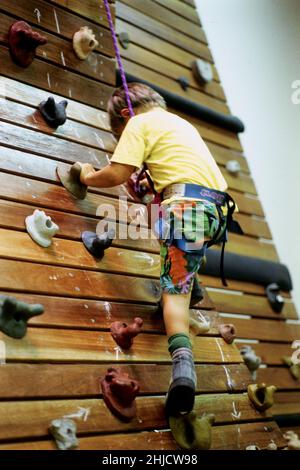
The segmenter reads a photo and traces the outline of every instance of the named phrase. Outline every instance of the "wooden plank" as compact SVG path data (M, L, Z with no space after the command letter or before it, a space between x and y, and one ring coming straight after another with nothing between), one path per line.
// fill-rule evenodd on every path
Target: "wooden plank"
M89 19L95 23L100 24L104 26L109 27L108 21L105 13L104 4L103 0L86 0L83 2L80 0L46 0L50 3L61 6L65 8L70 12L74 12L85 18ZM113 3L110 3L110 7L112 16L114 21L115 11L115 7Z
M236 191L232 190L230 190L230 195L232 196L236 203L239 209L239 211L246 214L264 217L264 212L261 203L257 197L245 194L242 194Z
M7 361L36 362L67 362L71 363L78 362L103 363L143 362L155 362L159 360L170 360L167 345L167 337L158 335L140 335L136 337L133 347L127 352L116 350L116 344L109 333L96 331L31 328L27 332L26 337L20 341L7 337L1 333L0 338L5 341ZM238 350L233 344L227 345L222 338L195 337L193 350L196 363L238 363L243 362Z
M240 224L246 236L247 235L253 236L255 237L268 239L272 239L272 235L268 224L265 220L252 217L250 217L247 215L239 213L236 213L234 217Z
M69 41L48 33L39 28L35 28L35 31L38 32L47 38L47 44L37 48L37 57L43 59L77 73L80 73L97 81L106 83L111 85L115 85L115 61L103 55L92 52L88 61L83 61L77 58ZM15 20L15 19L8 15L0 14L0 41L7 45L8 45L8 32L11 25Z
M300 325L290 324L281 321L271 320L266 320L244 319L233 317L231 319L225 321L230 321L236 326L239 338L256 339L256 340L286 342L290 344L293 340L300 337Z
M191 64L195 58L195 54L192 53L166 41L157 36L152 35L151 33L134 25L127 21L125 21L126 17L130 17L130 13L126 14L126 6L118 3L117 10L116 29L118 34L123 31L127 32L129 35L131 44L138 45L154 53L158 56L166 58L179 65L191 70ZM207 48L203 45L201 52L198 56L210 62L212 60ZM219 83L220 79L215 65L211 63L214 80Z
M87 251L82 242L73 241L62 239L54 238L52 244L49 248L44 248L35 243L27 233L18 232L11 230L0 229L0 257L15 260L29 261L57 266L88 269L104 272L110 272L120 274L129 274L158 279L160 274L160 258L158 255L123 249L112 247L106 251L105 255L102 260L97 260Z
M279 448L285 447L285 441L276 422L268 421L267 422L247 423L234 424L223 426L213 426L212 431L212 445L211 450L245 450L248 445L256 445L265 450L269 444L275 442ZM79 445L79 450L138 450L142 449L147 450L179 450L170 432L155 430L156 431L122 434L117 434L112 437L111 435L101 435L90 437L81 437ZM0 445L0 450L57 450L56 446L53 440L44 440L42 441L37 441L17 443L5 443Z
M290 319L298 319L297 311L294 304L286 301L281 315L273 311L266 297L264 297L253 295L237 295L225 292L227 291L219 292L208 289L209 295L218 311L225 313L246 314L255 317L279 319L289 318ZM279 324L283 327L282 323Z
M108 164L109 160L107 153L105 151L89 148L81 144L70 142L52 135L41 134L33 130L24 128L0 121L0 145L4 145L16 149L47 157L67 163L73 163L80 160L80 161L93 164L96 168L100 168ZM31 120L33 116L41 121L42 119L37 113L33 113L31 109ZM5 156L5 149L3 151Z
M257 355L261 357L263 363L268 365L273 366L283 365L282 358L284 356L291 356L294 351L291 347L291 344L277 343L259 342L261 343L250 345L255 351ZM242 347L243 343L237 343L238 348Z
M97 81L73 73L36 58L28 69L23 69L19 67L11 61L8 49L4 46L0 46L1 73L5 76L12 78L18 78L18 80L54 93L58 93L67 98L72 98L79 101L101 109L106 109L107 102L114 88L104 84L99 85Z
M190 8L190 6L183 4L181 1L177 0L154 0L156 4L157 3L163 6L181 16L189 20L198 25L201 25L200 21L199 16L196 10Z
M180 32L166 25L163 25L158 21L136 9L130 7L126 4L119 1L117 4L117 8L116 12L117 16L138 27L148 32L154 36L158 37L196 56L204 57L212 62L212 57L208 47L204 44L191 38Z
M36 87L33 87L8 78L0 76L1 89L3 89L5 93L5 97L23 104L35 107L48 96L45 92ZM103 129L109 132L110 128L107 113L84 104L76 102L69 98L68 99L68 106L67 110L68 118L91 126L96 129ZM63 96L52 93L51 94L58 102L65 98L61 97ZM3 98L1 100L3 107Z
M48 125L36 108L31 107L9 100L0 98L1 108L1 120L13 124L17 124L27 128L35 130L52 136L61 138L93 148L104 150L108 152L113 152L115 148L115 141L112 134L83 124L80 124L72 120L68 119L64 125L54 129Z
M95 396L100 397L99 380L107 372L107 365L79 364L58 365L52 364L6 364L0 367L0 399L59 398L78 398ZM197 391L202 393L221 392L238 392L245 391L252 380L248 370L245 365L196 365L197 379ZM158 393L163 393L168 386L170 377L171 369L170 365L155 364L155 368L149 364L122 365L122 370L129 373L131 377L138 377L141 394Z
M221 113L228 114L230 113L228 106L223 102L193 88L189 88L184 92L178 82L165 76L160 73L153 71L138 64L123 58L123 62L126 72L127 72L135 76L152 84L159 86L164 89L203 105L215 110Z
M166 428L167 424L164 411L164 397L155 397L151 398L137 398L138 416L129 423L123 423L112 415L102 400L98 399L76 400L70 400L7 402L0 402L0 440L32 438L48 436L48 428L52 420L75 413L80 407L90 411L86 420L76 420L77 428L77 435L81 436L88 433L107 432L111 433L129 430L136 430L159 429ZM232 416L232 406L234 402L244 420L251 421L262 420L271 415L268 411L260 415L251 405L247 395L203 395L196 398L195 411L209 413L214 412L217 423L229 422L230 424L240 420Z
M237 160L241 167L242 173L250 173L250 171L246 158L242 155L241 151L236 151L229 149L225 147L208 141L206 143L208 147L218 164L225 166L228 161L233 160Z
M275 396L276 398L275 404L272 408L272 412L273 416L287 415L291 415L300 414L300 391L293 391L295 392L289 391L291 392L277 392Z
M276 262L279 262L280 260L275 247L272 243L261 241L245 235L238 235L233 233L229 233L228 238L227 248L226 248L228 252L233 252L242 255L246 254L250 257L255 257ZM214 245L213 249L220 249L222 248Z
M130 64L134 62L146 68L177 81L179 77L185 76L184 77L188 78L191 87L196 90L203 92L222 101L227 101L223 90L220 84L214 81L202 86L194 77L191 70L184 67L162 57L153 52L148 51L147 49L143 48L138 45L131 43L129 47L121 50L122 57L129 61L128 64L128 72L131 73ZM176 93L178 94L181 92L183 96L187 95L188 91L182 92L182 88L177 82Z
M241 318L237 318L233 317L232 320L236 327L238 332L238 336L241 338L257 339L263 341L279 341L282 343L287 343L291 344L295 339L300 338L300 325L296 325L274 320L256 320L252 318L249 320L242 320ZM276 347L276 344L273 345Z
M56 170L61 155L65 156L65 154L57 154L58 161L46 158L42 156L34 155L30 153L21 152L15 149L7 148L0 145L0 167L2 171L25 177L27 177L41 180L46 182L55 183L61 186L61 184L57 177ZM89 188L89 192L99 194L103 194L115 198L121 196L128 198L129 201L134 201L134 197L129 194L126 184L111 188ZM95 165L95 160L101 160L97 158L92 158L93 152L86 151L81 157L86 159L96 167L101 165ZM15 140L22 142L21 136L22 132L20 128L17 139ZM31 134L31 137L38 142L38 135ZM71 166L60 162L62 166L68 167ZM74 162L78 160L74 154L73 153ZM0 123L0 140L1 138L1 121ZM66 149L68 148L68 144L66 141L65 144ZM33 144L31 149L35 151ZM52 150L55 152L55 145ZM60 142L58 146L62 146ZM48 150L51 151L50 147Z
M259 383L265 383L268 385L275 385L280 390L291 390L295 389L300 390L300 380L295 380L292 376L288 369L284 367L268 367L266 368L258 369L257 374L257 379Z
M46 212L59 227L60 229L56 236L59 238L66 238L72 240L81 241L81 235L83 231L91 231L96 232L99 219L90 217L84 217L58 211L46 209ZM25 218L33 213L35 207L31 206L3 200L0 200L0 227L9 229L25 231ZM134 240L130 238L123 239L117 238L113 240L113 246L124 247L135 250L159 254L159 244L157 240L151 239L149 238L146 244L144 239L140 239ZM140 229L145 232L145 237L148 232L147 228ZM117 228L117 233L119 233L119 228ZM208 299L205 303L208 304Z
M186 4L196 9L196 5L194 0L180 0L181 2Z
M1 269L0 274L0 282L1 290L6 291L10 291L51 295L85 299L89 299L114 300L120 302L125 301L149 303L157 304L160 294L157 281L133 277L67 268L46 266L41 264L37 264L0 259L0 265Z
M242 174L235 176L231 174L225 168L221 168L222 173L229 187L239 191L255 195L257 195L257 192L255 184L251 176Z
M18 0L18 2L11 2L11 0L1 0L1 5L0 9L15 16L16 18L27 21L31 24L44 29L67 39L72 40L74 33L80 29L83 25L83 20L76 15L66 11L58 6L54 7L50 4L42 0ZM112 38L109 30L97 24L91 22L85 19L84 24L93 30L99 43L98 51L111 57L115 57ZM37 10L41 14L37 15Z
M114 320L129 323L137 317L143 318L143 326L142 331L147 332L164 333L165 329L162 315L157 310L157 305L143 305L95 300L54 297L47 295L36 295L20 294L13 292L4 292L2 290L0 295L9 295L31 304L40 303L44 306L45 310L44 314L40 316L32 318L31 325L35 326L94 330L106 330L110 329L111 324ZM216 336L220 334L213 326L217 320L217 313L208 311L211 306L206 297L199 303L198 310L192 309L190 312L191 317L196 318L200 315L205 318L211 321L212 327L208 334Z
M152 18L161 23L161 29L165 29L163 25L173 29L176 33L178 32L187 37L200 42L207 44L207 40L204 32L200 25L196 25L189 21L170 11L166 11L166 9L158 4L154 5L151 0L145 0L142 2L138 0L122 0L122 4L123 2L132 8L141 12L151 18Z
M0 188L0 199L3 199L30 204L34 203L35 206L45 208L64 211L82 215L95 217L96 215L100 216L100 206L107 203L113 212L109 219L127 221L127 211L128 207L132 213L135 209L140 210L145 206L129 203L128 205L122 200L118 201L114 198L103 196L89 192L85 200L80 201L74 198L62 186L54 184L49 184L31 179L17 176L6 173L0 173L0 181L2 185ZM131 220L134 221L134 215Z

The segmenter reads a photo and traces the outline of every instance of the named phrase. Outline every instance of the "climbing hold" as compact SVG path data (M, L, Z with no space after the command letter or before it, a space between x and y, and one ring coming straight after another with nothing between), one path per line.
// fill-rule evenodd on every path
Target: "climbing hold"
M58 164L57 169L57 174L61 182L66 189L76 198L82 200L86 197L87 191L87 186L81 183L80 181L81 167L80 163L76 163L70 167L68 167L64 164Z
M252 384L248 385L247 389L249 398L257 410L264 411L269 408L273 406L274 402L274 394L278 387L272 385L267 387L263 382L262 384Z
M47 39L43 36L38 33L33 31L31 27L24 21L17 21L11 25L8 36L9 47L12 58L16 64L22 67L27 68L32 62L36 54L36 48L47 43Z
M116 234L114 229L106 230L103 234L99 235L93 232L88 231L82 232L82 240L87 250L96 258L102 258L104 255L104 251L111 246Z
M202 85L206 84L212 81L213 79L213 70L211 64L201 59L197 59L192 62L192 69L195 79Z
M223 338L226 343L231 344L234 340L236 337L236 329L234 325L232 324L219 324L218 327L219 332Z
M295 364L292 359L293 358L284 356L283 358L282 356L282 362L283 360L284 364L288 366L291 374L294 379L297 380L300 378L300 364Z
M178 78L177 79L177 80L183 90L186 91L188 88L190 84L190 82L188 78L183 76L182 76Z
M198 280L196 276L194 278L193 285L192 289L191 296L190 306L194 306L198 303L202 301L204 297L204 293Z
M255 352L250 345L244 345L240 350L240 352L247 367L252 374L253 379L257 378L256 377L256 371L259 367L262 362L261 358L257 356Z
M254 445L251 445L247 446L245 450L261 450L259 446L258 448L258 446L253 444Z
M78 58L84 61L94 49L98 47L99 44L96 38L94 33L89 27L85 26L78 31L74 34L73 39L73 48Z
M67 119L66 109L68 104L66 100L56 103L54 97L49 97L47 101L41 102L38 107L43 117L50 127L55 128L55 129L65 123Z
M138 382L130 377L127 373L123 372L118 368L109 368L104 378L101 382L101 387L104 400L107 406L113 414L123 421L128 422L132 420L136 415L136 404L135 399L139 392L140 387Z
M231 160L226 163L226 167L227 171L231 173L236 175L237 174L241 171L241 167L240 163L236 160Z
M0 295L0 330L8 336L14 338L19 339L23 338L26 334L27 330L27 323L31 317L41 315L44 311L44 307L39 304L29 305L12 297Z
M211 427L215 420L215 416L212 414L203 415L200 419L195 412L192 412L187 414L176 416L169 416L169 423L172 434L176 442L182 449L205 450L211 449Z
M196 319L192 317L189 317L189 327L190 333L191 333L196 336L199 334L203 334L209 331L210 327L210 322L205 319L203 321L199 321Z
M46 215L44 211L35 210L33 214L26 217L25 222L27 231L31 237L35 242L41 246L46 248L50 246L52 242L52 239L57 232L58 232L59 228L55 223L53 223L50 217Z
M266 448L266 450L277 450L277 444L273 441L274 442L270 442Z
M270 305L273 311L277 313L281 313L282 310L284 305L284 300L282 296L280 294L280 288L277 283L272 283L267 286L265 290Z
M123 349L128 349L132 346L133 342L133 338L139 334L141 330L143 324L143 320L137 316L129 326L125 323L118 321L112 323L110 328L111 334L116 343Z
M78 440L76 436L77 427L74 421L70 419L63 418L61 419L56 419L52 421L49 430L53 436L56 442L57 446L59 450L69 450L78 447Z
M128 49L130 44L130 37L128 33L126 32L121 32L118 36L118 40L120 44L124 49Z
M288 449L293 450L300 450L300 440L298 434L293 431L287 431L283 436L286 440L287 441Z

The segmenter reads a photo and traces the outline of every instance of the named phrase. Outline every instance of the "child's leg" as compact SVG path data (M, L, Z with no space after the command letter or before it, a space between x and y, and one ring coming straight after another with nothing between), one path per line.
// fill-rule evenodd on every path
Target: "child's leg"
M169 350L172 360L172 375L167 397L166 404L167 413L172 415L182 412L189 412L193 409L196 386L196 376L191 342L189 335L189 310L192 286L195 274L201 261L201 257L193 256L187 254L175 247L162 246L162 269L161 282L163 290L162 298L164 319L169 345Z

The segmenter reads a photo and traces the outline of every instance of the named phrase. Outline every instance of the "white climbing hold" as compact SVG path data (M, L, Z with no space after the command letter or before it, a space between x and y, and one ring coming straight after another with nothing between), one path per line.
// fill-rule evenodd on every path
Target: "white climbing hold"
M241 171L241 167L240 163L236 160L230 160L226 163L226 167L227 171L231 173L232 174L236 174L240 172Z
M31 237L35 242L41 246L46 248L50 246L52 242L52 239L59 229L58 225L51 221L51 217L47 216L44 211L35 210L33 214L25 218L25 222L27 231Z
M73 45L74 51L79 59L83 60L87 59L89 55L99 44L92 30L89 27L85 26L78 31L74 34L73 39Z

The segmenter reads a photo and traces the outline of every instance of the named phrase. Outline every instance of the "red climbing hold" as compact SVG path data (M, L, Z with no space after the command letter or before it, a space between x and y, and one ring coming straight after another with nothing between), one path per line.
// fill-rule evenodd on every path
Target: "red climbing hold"
M9 42L10 52L13 59L16 64L20 66L25 68L29 66L32 62L35 56L37 46L43 45L47 43L47 39L43 36L37 32L34 32L30 26L26 22L22 21L17 21L11 25L8 38Z
M125 323L118 321L112 323L110 329L113 338L118 345L123 349L128 349L132 346L133 342L133 338L139 334L141 330L143 324L143 320L137 316L129 326Z
M231 344L234 340L236 337L236 329L234 325L232 324L220 324L218 327L219 332L223 338L226 343Z
M127 373L123 372L118 368L109 368L105 376L101 381L101 387L104 400L107 406L113 414L123 421L128 422L132 420L136 415L136 404L135 399L139 392L140 387L138 382L130 377Z

